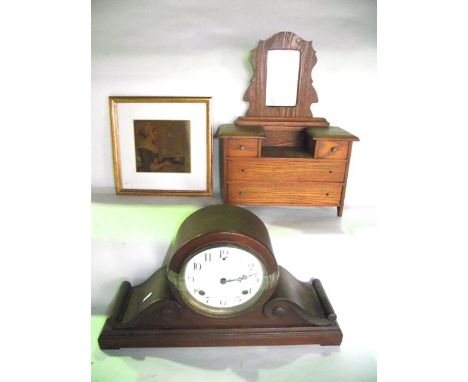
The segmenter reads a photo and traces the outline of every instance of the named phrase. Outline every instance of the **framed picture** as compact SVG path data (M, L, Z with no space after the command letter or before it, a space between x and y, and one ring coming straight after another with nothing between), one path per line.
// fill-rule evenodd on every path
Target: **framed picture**
M212 136L210 112L211 97L109 97L113 153L113 159L116 190L117 194L207 196L212 196Z

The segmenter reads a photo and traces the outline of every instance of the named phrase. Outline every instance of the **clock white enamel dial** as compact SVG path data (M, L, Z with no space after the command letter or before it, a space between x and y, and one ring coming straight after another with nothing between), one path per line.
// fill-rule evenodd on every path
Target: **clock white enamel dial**
M225 244L204 249L194 255L184 264L180 281L182 285L181 289L184 300L201 313L221 315L234 315L251 307L258 299L264 290L267 282L266 272L262 263L255 254L245 249L236 246Z

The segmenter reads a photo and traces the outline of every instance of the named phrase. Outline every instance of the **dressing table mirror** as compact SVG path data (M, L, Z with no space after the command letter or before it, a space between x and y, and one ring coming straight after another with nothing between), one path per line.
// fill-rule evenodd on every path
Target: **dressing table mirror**
M297 92L300 58L300 52L297 50L269 50L267 56L267 69L268 67L266 82L266 106L295 106L297 101Z
M338 127L331 126L325 118L314 117L311 111L311 105L319 101L312 83L311 72L317 61L311 41L306 41L292 32L280 32L265 41L260 41L252 56L253 78L243 98L250 104L245 116L241 116L232 124L219 126L220 151L221 187L225 203L244 205L328 206L337 208L338 215L342 217L352 144L359 138Z

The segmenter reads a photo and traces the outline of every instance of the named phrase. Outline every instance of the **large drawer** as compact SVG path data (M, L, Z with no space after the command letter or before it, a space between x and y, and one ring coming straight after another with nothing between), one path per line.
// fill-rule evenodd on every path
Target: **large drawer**
M282 182L280 183L272 181L256 182L236 182L228 182L227 202L239 204L265 204L288 205L334 206L339 205L341 199L342 185L337 183L292 182Z
M234 180L281 181L309 181L332 182L343 182L345 177L346 162L311 160L297 160L278 158L259 158L255 159L227 160L227 180Z

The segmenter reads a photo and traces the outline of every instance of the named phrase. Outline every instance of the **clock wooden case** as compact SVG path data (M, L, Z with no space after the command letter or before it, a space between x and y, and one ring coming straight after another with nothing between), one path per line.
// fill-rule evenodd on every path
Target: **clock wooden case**
M169 248L163 266L141 284L133 287L126 281L122 283L108 311L108 316L99 338L100 349L116 349L124 347L222 346L231 345L265 345L306 344L339 345L342 339L342 333L336 319L336 315L320 281L301 282L276 263L267 229L260 219L248 210L232 205L217 205L200 209L191 215L183 222Z
M245 205L286 205L309 206L333 206L337 208L338 216L342 216L345 199L346 186L353 142L360 140L356 136L336 126L331 126L325 118L313 117L310 105L318 101L317 93L312 85L311 71L317 60L312 44L291 32L281 32L264 41L260 41L252 56L254 75L243 99L249 102L249 108L245 116L238 118L234 124L220 126L218 133L220 152L221 187L225 203ZM274 58L279 52L284 53L286 59L275 64ZM292 76L288 74L289 82L283 86L282 75L292 71ZM297 53L295 62L286 57L291 53ZM285 99L284 94L290 94L289 99Z

